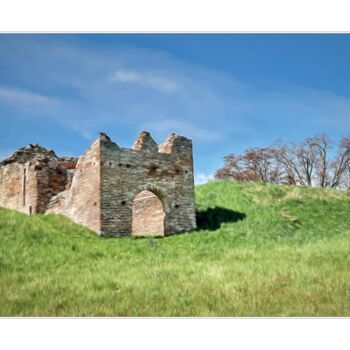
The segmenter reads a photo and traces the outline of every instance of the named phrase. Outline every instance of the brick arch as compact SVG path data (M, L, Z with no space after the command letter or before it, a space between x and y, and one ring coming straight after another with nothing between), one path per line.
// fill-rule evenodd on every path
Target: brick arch
M143 236L146 235L165 236L165 219L167 215L168 196L164 190L156 186L141 186L134 192L138 192L133 197L131 210L132 210L131 230L133 235Z
M169 212L170 206L170 200L168 195L167 192L160 187L156 185L145 185L141 186L135 191L133 195L133 200L140 192L144 191L148 191L153 193L154 194L159 198L162 203L165 214Z

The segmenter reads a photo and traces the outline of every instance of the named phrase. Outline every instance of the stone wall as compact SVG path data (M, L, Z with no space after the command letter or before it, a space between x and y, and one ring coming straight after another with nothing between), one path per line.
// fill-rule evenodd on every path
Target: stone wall
M164 236L164 216L165 216L162 203L156 195L149 191L142 191L134 198L132 206L132 234L142 236L152 235L159 236Z
M141 132L131 149L120 147L103 133L79 159L57 157L53 151L49 151L38 145L31 145L16 152L11 157L0 163L0 205L32 214L37 213L51 213L62 214L100 234L112 236L127 236L133 234L148 233L149 229L158 235L168 235L178 232L190 230L196 228L194 196L192 142L187 138L173 134L162 144L157 145L148 132ZM152 195L142 196L143 191L150 191Z
M152 192L161 200L165 214L164 223L164 236L177 232L186 231L196 228L195 213L192 144L191 140L174 134L169 137L164 144L158 146L147 132L141 132L132 149L122 148L105 136L101 138L101 232L107 235L117 236L130 235L132 231L132 209L134 198L141 192L145 190Z
M29 212L29 206L35 206L35 200L34 202L29 199L31 199L28 192L35 192L33 197L36 198L36 187L31 185L30 185L32 178L31 173L28 172L28 168L23 164L14 163L12 164L7 164L0 168L0 206L18 210L25 212Z
M80 157L77 163L73 176L71 180L71 184L68 188L51 199L48 209L46 213L64 214L76 222L89 228L97 233L101 234L100 209L101 204L100 197L100 140L96 140L85 154Z
M28 147L19 149L10 157L0 163L0 206L18 210L30 214L41 213L45 213L49 202L51 198L66 187L69 179L69 169L74 169L76 163L76 159L68 157L61 158L56 156L53 151L49 151L38 145L29 145Z

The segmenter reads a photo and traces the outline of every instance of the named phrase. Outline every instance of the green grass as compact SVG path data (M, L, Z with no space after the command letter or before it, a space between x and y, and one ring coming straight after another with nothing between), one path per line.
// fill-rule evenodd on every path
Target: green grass
M27 216L10 210L0 209L0 315L53 316L350 316L350 195L344 192L270 185L257 183L243 184L228 182L215 182L196 187L196 197L200 229L193 232L160 239L151 238L139 239L132 238L116 239L99 238L89 231L60 216Z

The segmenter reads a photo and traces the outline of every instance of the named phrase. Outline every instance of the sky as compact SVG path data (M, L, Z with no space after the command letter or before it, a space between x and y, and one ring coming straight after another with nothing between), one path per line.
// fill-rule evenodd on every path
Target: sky
M173 132L193 139L195 178L196 183L204 183L223 163L223 157L229 153L239 153L250 147L268 146L276 140L299 141L310 136L326 133L335 141L350 133L350 35L346 34L95 34L76 35L69 34L0 34L0 159L6 157L18 148L33 143L38 143L60 155L80 156L101 133L105 132L121 147L130 147L142 129L149 131L156 142L161 143Z

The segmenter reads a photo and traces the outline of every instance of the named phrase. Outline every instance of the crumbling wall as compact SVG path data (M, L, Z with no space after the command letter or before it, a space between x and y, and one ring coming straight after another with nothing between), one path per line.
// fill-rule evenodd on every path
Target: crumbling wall
M52 197L67 186L69 179L69 169L75 169L76 159L68 157L61 158L56 156L53 151L49 151L38 145L29 145L28 147L19 149L10 157L0 163L0 206L18 210L30 214L41 213L45 213L49 202Z
M0 206L25 212L29 212L29 207L35 207L36 201L32 200L36 198L36 181L33 185L33 178L32 173L29 173L28 168L25 164L15 163L7 164L0 167ZM30 192L30 196L28 192Z
M62 191L67 187L69 187L69 183L71 174L70 170L75 170L76 160L54 159L47 158L42 160L36 160L34 168L35 170L37 182L37 212L45 213L52 198Z
M194 196L192 142L187 138L173 134L162 144L157 145L148 132L141 132L131 149L120 147L105 134L101 133L99 138L93 143L87 152L78 159L57 157L53 151L49 151L38 145L31 145L16 152L9 158L0 163L0 205L32 214L37 213L51 213L62 214L100 234L112 236L126 236L151 230L160 235L190 230L196 228ZM153 193L146 198L137 196L145 191ZM133 224L133 213L136 218Z
M164 223L164 235L190 230L196 227L195 215L193 169L192 146L191 140L177 135L171 135L164 144L158 146L147 132L141 132L132 149L121 148L107 137L101 138L101 230L104 234L116 236L132 234L133 201L137 194L145 190L156 194L163 204L163 209L165 214Z
M61 192L51 199L46 213L64 214L72 219L76 222L85 226L98 233L101 233L100 216L100 141L96 140L91 146L87 152L78 159L74 172L70 181L70 186L67 185L67 189Z

